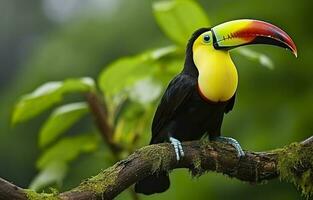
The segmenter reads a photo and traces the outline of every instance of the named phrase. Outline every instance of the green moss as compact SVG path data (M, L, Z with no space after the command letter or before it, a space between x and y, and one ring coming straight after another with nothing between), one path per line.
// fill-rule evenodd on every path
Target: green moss
M302 194L308 198L312 196L313 194L313 146L307 146L305 147L297 143L294 143L278 151L278 169L280 173L280 178L294 184L301 190Z
M78 187L73 190L76 191L85 191L87 190L98 194L102 193L108 189L111 185L115 185L116 180L120 172L127 163L136 157L140 157L144 160L153 160L153 165L151 170L152 172L169 171L170 167L171 158L167 156L169 155L168 148L160 146L155 145L151 145L138 150L135 154L131 155L128 159L117 163L113 166L103 171L97 175L81 183Z
M29 200L60 200L60 198L55 194L54 194L38 193L32 190L25 189L24 192L25 190L26 195Z
M102 193L107 190L107 189L110 185L114 185L115 182L122 167L121 167L118 162L117 164L103 171L97 175L89 179L82 182L78 187L73 190L76 191L91 191L95 193L96 194Z
M193 166L194 167L190 170L193 177L197 177L202 175L205 171L202 167L201 158L199 155L196 155L192 160Z
M170 167L171 157L167 155L169 155L169 151L168 148L161 146L157 145L153 145L151 146L147 146L138 151L139 156L145 160L153 160L152 172L154 173L157 172L166 171L170 170Z

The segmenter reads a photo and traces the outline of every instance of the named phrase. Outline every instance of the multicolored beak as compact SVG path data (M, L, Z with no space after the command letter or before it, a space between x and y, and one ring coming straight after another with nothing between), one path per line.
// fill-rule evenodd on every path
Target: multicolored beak
M289 35L279 28L269 23L257 20L245 19L241 19L227 22L216 26L212 28L213 36L213 42L215 49L230 49L235 47L247 45L252 44L268 44L277 46L285 48L291 50L293 54L297 57L297 49L294 42Z

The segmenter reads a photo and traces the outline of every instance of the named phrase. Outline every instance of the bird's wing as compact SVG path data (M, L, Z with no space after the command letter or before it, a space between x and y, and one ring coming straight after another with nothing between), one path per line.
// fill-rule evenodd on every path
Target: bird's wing
M196 86L196 80L192 77L188 75L183 74L179 74L171 81L166 90L156 111L152 124L152 137L151 142L153 142L154 138L158 136L162 130L173 118L175 114L187 101L190 97Z
M223 112L227 113L230 112L233 108L235 102L236 94L233 95L233 96L228 102L225 108L225 111Z

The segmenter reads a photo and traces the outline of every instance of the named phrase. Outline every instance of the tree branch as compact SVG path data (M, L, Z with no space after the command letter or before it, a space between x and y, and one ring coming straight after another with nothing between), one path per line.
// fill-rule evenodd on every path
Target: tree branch
M187 168L191 171L193 175L200 175L207 171L215 171L243 181L257 183L279 177L283 178L287 181L291 181L298 185L307 195L312 194L312 183L313 177L311 173L313 169L313 160L312 156L313 148L313 136L300 143L294 143L283 148L267 152L253 152L245 151L246 156L240 159L236 157L236 152L232 146L226 144L215 142L207 142L195 141L182 143L185 152L185 156L181 161L177 163L175 154L172 146L167 143L146 146L140 149L125 159L119 162L95 176L82 182L78 187L64 193L47 195L48 194L40 194L19 188L5 181L0 181L0 200L8 199L15 199L19 200L30 199L41 199L48 196L51 199L74 200L85 200L90 199L94 200L111 199L115 197L128 187L147 176L164 170L168 171L178 168Z
M114 155L117 155L120 150L120 149L113 141L113 129L109 123L108 120L108 116L106 104L102 101L96 92L90 92L86 94L86 99L87 101L92 114L94 116L95 122L105 143L108 144L111 150Z
M20 188L13 184L8 182L5 180L1 178L0 179L0 200L6 200L11 199L22 200L27 199L25 192Z

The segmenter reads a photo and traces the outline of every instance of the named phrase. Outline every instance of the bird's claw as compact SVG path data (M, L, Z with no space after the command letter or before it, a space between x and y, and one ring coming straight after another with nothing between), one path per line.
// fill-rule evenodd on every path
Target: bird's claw
M169 139L171 143L174 147L174 148L176 154L176 158L178 162L181 158L182 157L184 157L184 153L181 142L175 138L174 137L170 137Z
M233 146L237 151L237 155L239 158L245 156L245 154L238 141L232 138L228 137L218 136L220 137L213 138L213 140L229 144Z

